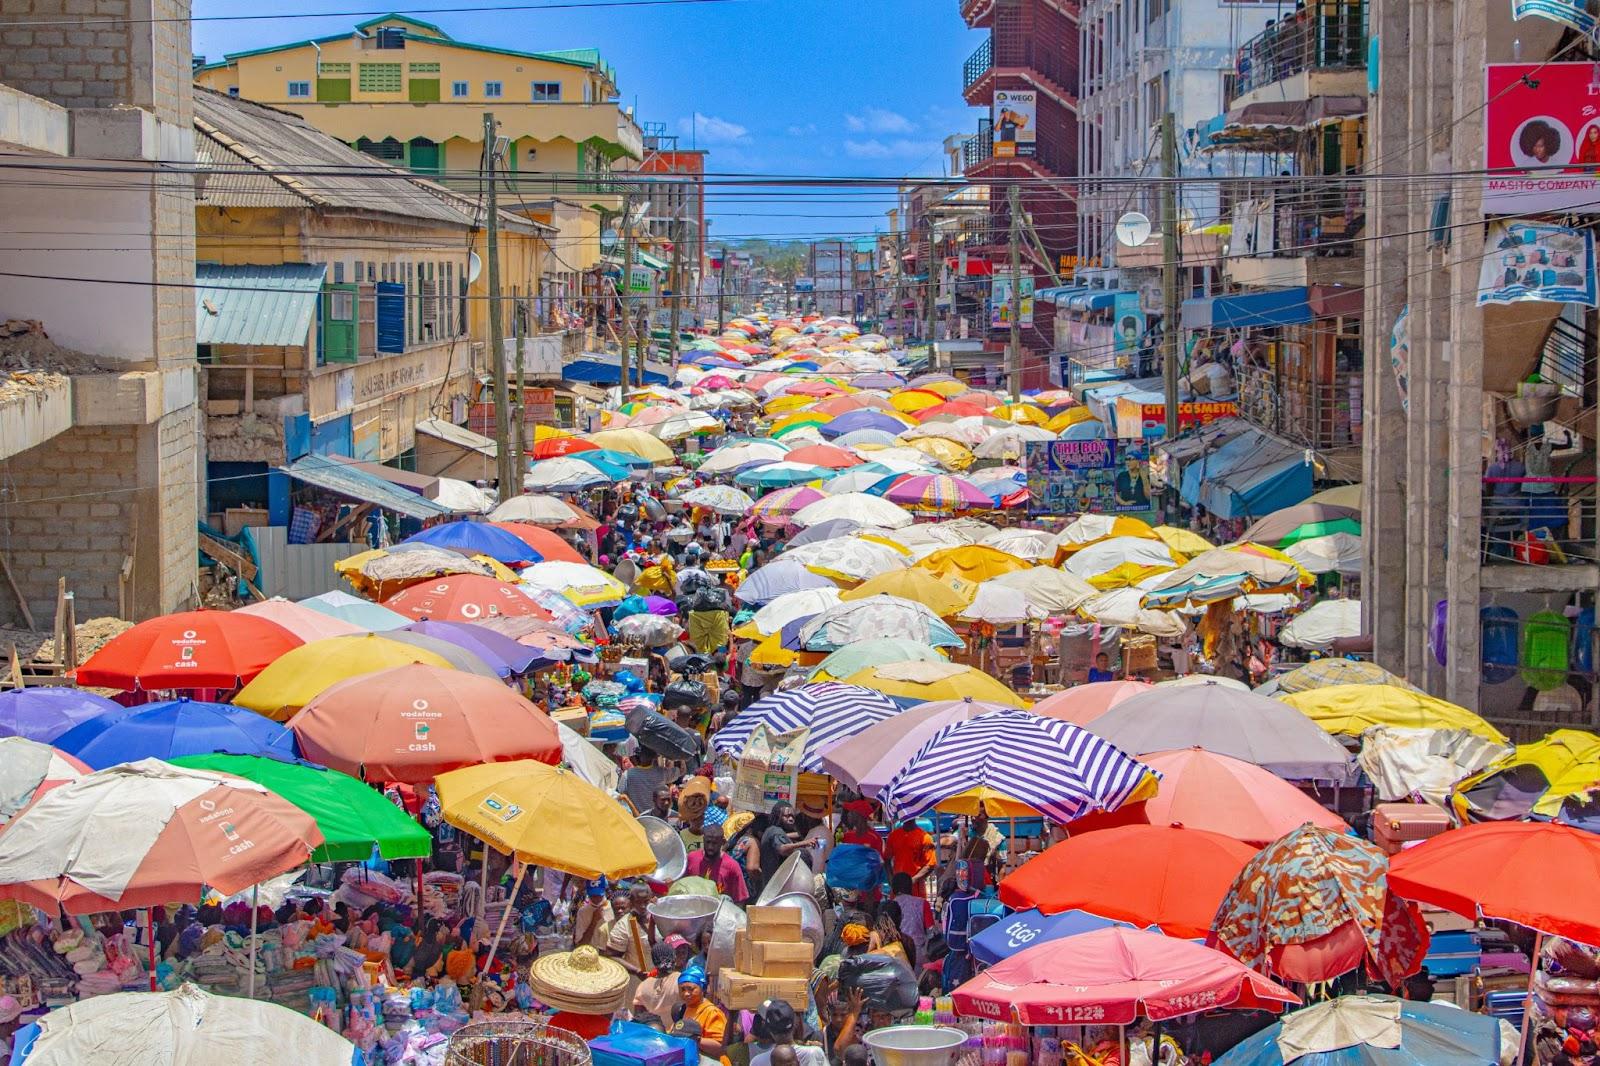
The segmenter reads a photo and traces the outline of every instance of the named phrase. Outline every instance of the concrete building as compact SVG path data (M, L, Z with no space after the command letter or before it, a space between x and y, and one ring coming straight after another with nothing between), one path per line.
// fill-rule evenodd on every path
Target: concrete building
M193 181L185 171L193 159L188 0L102 0L91 8L77 0L0 0L0 145L14 174L0 194L0 227L12 274L0 279L0 319L33 320L40 328L0 342L7 370L36 370L24 379L0 382L0 553L8 580L0 588L0 618L49 626L58 578L65 577L76 596L79 619L101 614L146 617L189 605L196 574L196 502L203 489L197 465L198 418L193 350Z
M689 324L699 300L706 256L705 179L707 150L682 148L676 136L668 133L664 124L646 123L645 156L638 168L640 173L661 176L641 185L650 205L643 221L646 233L657 254L671 258L674 244L681 243L681 277L671 279L671 288L686 299L681 317L684 325Z
M847 240L813 241L809 248L807 274L813 281L812 293L807 302L818 314L850 316L854 314L854 242Z

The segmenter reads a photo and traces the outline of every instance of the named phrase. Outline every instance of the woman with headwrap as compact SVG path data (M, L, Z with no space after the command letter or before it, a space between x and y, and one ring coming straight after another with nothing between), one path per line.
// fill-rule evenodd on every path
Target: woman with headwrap
M703 963L693 960L678 977L678 991L682 1006L675 1014L680 1020L697 1022L701 1029L699 1044L702 1055L714 1059L722 1055L728 1017L722 1009L705 997L707 978Z

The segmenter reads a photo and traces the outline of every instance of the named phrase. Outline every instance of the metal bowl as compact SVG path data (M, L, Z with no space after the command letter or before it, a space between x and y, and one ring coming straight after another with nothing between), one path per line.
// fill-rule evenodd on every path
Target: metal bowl
M814 874L802 851L796 851L783 861L766 884L755 903L759 906L766 906L780 896L791 893L813 894L814 884Z
M870 1050L876 1066L946 1066L965 1042L968 1034L963 1030L952 1027L934 1026L902 1025L875 1030L862 1035L862 1041Z
M1512 421L1520 428L1526 429L1535 424L1547 421L1555 416L1559 395L1525 395L1506 399L1507 410Z
M694 895L663 896L650 904L647 909L661 934L679 934L694 943L698 943L699 935L710 929L722 901L722 897Z
M643 828L657 863L657 869L647 876L649 880L669 883L682 877L686 868L687 854L684 843L677 833L664 820L648 815L637 818Z
M735 935L748 928L748 917L746 911L728 899L723 898L713 918L711 938L707 951L707 966L709 974L714 975L724 967L732 967Z
M812 946L814 955L821 950L826 937L823 912L809 891L783 894L768 902L766 906L795 908L801 910L801 921L802 935Z

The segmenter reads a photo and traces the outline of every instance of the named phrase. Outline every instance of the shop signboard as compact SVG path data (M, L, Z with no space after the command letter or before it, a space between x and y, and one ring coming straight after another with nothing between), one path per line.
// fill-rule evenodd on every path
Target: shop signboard
M994 141L993 145L995 158L1010 158L1031 157L1036 154L1038 120L1037 115L1037 91L996 90L993 95L991 117Z
M1116 349L1120 355L1128 355L1137 352L1146 330L1146 317L1140 305L1139 294L1135 291L1118 291L1113 298L1113 321Z
M1147 469L1148 449L1143 443L1102 440L1030 442L1027 447L1027 462L1030 514L1055 516L1086 513L1125 513L1147 511L1151 506Z
M1485 112L1487 169L1482 207L1485 213L1526 215L1549 212L1600 213L1600 82L1594 62L1489 64L1486 69L1487 89Z
M1510 303L1528 300L1596 305L1595 253L1593 231L1524 221L1494 222L1488 227L1477 304Z
M1010 328L1011 302L1011 274L995 274L991 286L991 305L990 324L992 329L1006 329ZM1034 321L1035 278L1025 275L1020 278L1020 325L1024 328L1032 327Z

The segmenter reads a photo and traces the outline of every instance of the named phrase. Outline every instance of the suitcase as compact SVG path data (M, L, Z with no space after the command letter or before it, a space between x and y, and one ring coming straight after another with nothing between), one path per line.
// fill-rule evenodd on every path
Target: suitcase
M1397 854L1406 843L1425 840L1447 831L1453 824L1450 814L1442 808L1429 804L1407 803L1378 804L1373 813L1372 835L1374 842L1390 854Z

